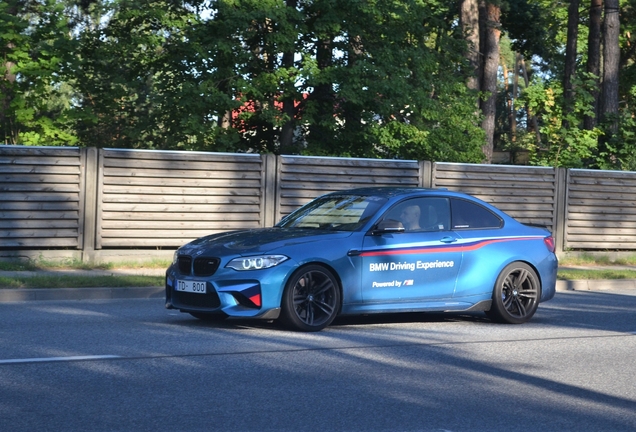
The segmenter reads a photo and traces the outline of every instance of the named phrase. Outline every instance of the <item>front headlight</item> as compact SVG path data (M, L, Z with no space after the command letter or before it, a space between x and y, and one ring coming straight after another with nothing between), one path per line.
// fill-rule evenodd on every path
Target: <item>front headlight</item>
M174 252L173 257L172 263L174 266L177 262L177 260L179 251L178 249Z
M232 260L225 266L239 271L250 270L259 270L273 267L289 259L287 256L281 255L267 255L263 256L243 257Z

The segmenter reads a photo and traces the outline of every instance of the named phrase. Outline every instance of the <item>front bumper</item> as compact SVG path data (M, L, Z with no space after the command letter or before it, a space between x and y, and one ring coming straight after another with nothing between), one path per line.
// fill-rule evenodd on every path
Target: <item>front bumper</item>
M277 319L280 314L280 305L283 289L287 274L292 270L291 266L278 266L277 268L260 271L249 272L249 278L242 278L243 274L230 269L221 269L212 277L205 278L181 275L175 267L171 266L167 271L165 283L166 309L177 309L183 312L216 313L223 313L229 317L246 318ZM206 282L206 293L192 293L175 290L177 280Z

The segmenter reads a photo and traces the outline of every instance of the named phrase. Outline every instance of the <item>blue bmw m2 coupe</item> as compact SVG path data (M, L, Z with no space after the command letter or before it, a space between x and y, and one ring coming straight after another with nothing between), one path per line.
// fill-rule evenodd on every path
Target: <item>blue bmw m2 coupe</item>
M525 225L492 206L472 196L440 189L402 188L363 188L331 193L317 198L285 217L274 227L220 233L200 238L179 248L166 274L166 307L188 313L200 319L215 319L231 317L262 319L279 319L290 328L302 331L319 331L327 326L339 315L433 311L438 312L483 311L494 321L513 324L526 322L533 316L540 302L550 300L555 294L557 267L553 238L548 229Z

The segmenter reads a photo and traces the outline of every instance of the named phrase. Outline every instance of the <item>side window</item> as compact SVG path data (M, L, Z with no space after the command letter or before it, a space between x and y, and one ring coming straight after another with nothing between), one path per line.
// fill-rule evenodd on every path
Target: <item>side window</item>
M496 215L489 210L479 205L469 201L460 199L451 199L452 225L452 229L476 229L499 228L503 225L503 221Z
M388 211L384 219L392 219L401 222L406 231L442 231L450 229L450 207L449 200L445 198L429 197L431 198L416 198L407 200L400 203L395 206Z

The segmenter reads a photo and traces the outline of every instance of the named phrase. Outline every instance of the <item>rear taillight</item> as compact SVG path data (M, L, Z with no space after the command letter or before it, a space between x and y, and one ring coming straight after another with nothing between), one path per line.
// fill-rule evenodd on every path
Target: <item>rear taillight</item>
M552 253L556 252L555 251L555 241L553 237L552 236L548 236L544 238L544 242L548 250Z

